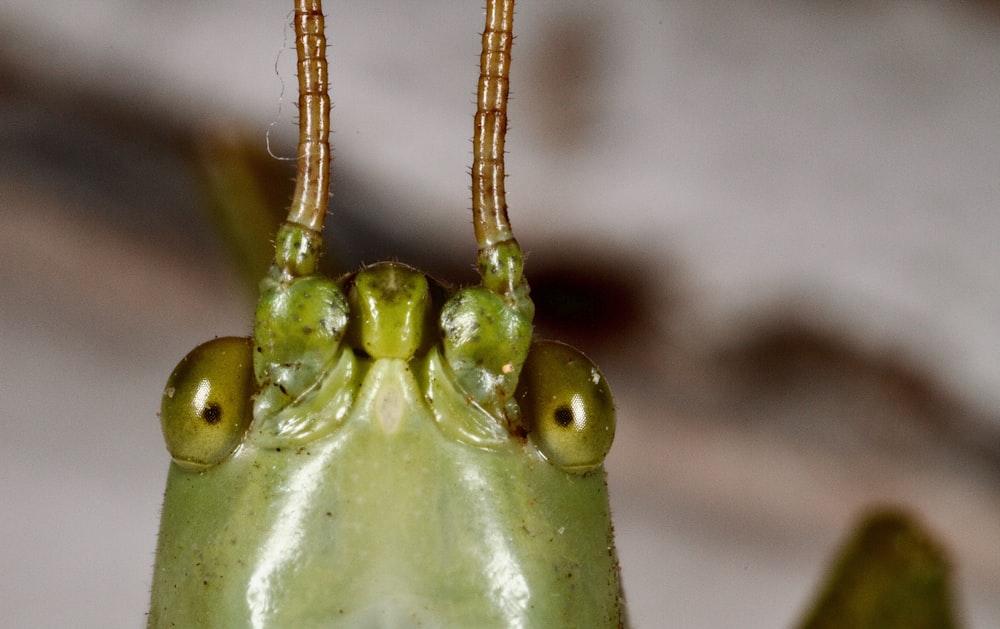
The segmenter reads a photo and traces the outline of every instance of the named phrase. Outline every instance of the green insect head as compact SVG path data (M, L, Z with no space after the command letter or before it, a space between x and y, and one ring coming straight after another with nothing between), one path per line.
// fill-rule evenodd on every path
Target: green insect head
M481 284L452 291L405 264L383 262L335 280L316 273L328 195L329 117L323 19L318 0L298 0L294 17L299 58L300 132L297 186L287 220L277 231L273 264L261 283L252 338L219 338L199 346L181 361L168 380L159 417L172 459L162 513L149 620L149 627L468 626L491 627L622 626L624 613L603 464L615 431L615 407L608 384L596 366L580 352L559 342L532 340L533 305L524 275L524 257L510 229L504 197L503 147L514 2L488 2L474 140L473 207Z
M394 359L408 362L422 387L421 397L442 431L477 448L509 442L536 449L551 464L570 473L584 473L600 465L612 444L616 414L609 386L598 368L578 350L556 341L531 340L531 320L497 294L481 286L462 289L447 298L446 290L420 272L399 263L384 263L364 269L337 282L318 276L266 279L258 310L254 339L227 337L206 342L187 355L172 373L165 388L160 416L165 442L174 461L185 470L199 471L221 463L247 439L276 448L298 446L329 434L346 418L366 372L375 360Z
M371 361L394 358L411 364L421 386L423 400L444 431L480 447L511 440L530 443L550 463L568 472L584 473L600 465L610 447L615 425L614 406L608 385L598 369L583 354L564 345L531 341L533 307L524 273L524 257L512 233L505 203L503 158L513 3L500 3L488 17L483 39L482 74L475 128L472 179L474 223L482 285L460 289L453 294L419 272L399 264L376 265L337 281L316 274L329 189L329 102L322 18L317 2L305 2L296 15L297 40L300 44L300 154L296 191L287 220L275 235L275 263L262 283L256 315L251 361L246 360L250 342L214 341L197 348L182 361L168 383L160 415L170 453L180 466L195 470L220 463L246 439L274 448L300 445L330 432L346 417Z

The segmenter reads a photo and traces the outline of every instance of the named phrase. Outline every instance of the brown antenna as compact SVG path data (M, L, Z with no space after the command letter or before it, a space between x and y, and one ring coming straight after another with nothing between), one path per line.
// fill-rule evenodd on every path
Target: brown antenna
M472 195L474 227L479 250L479 267L485 285L507 296L522 284L522 254L512 232L507 212L505 193L504 143L507 126L507 107L511 58L514 0L487 0L486 18L482 41L481 67L478 85L477 109L473 142Z
M298 164L295 190L287 221L301 225L317 232L321 232L328 204L331 156L329 141L330 113L330 101L323 14L320 0L297 0L294 15L294 25L297 54L299 127Z
M320 0L295 0L294 25L297 54L299 129L296 187L286 220L275 235L275 265L280 273L289 277L300 277L312 274L315 270L322 250L322 229L328 205L331 156L329 143L330 103L323 14Z

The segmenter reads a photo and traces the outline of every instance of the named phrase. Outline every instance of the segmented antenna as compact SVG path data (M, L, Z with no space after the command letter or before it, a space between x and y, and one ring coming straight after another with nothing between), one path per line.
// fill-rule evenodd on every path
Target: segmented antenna
M275 267L285 277L300 277L312 274L315 270L322 250L322 229L328 205L331 155L329 143L330 105L324 18L320 0L295 0L294 25L297 55L299 130L296 185L287 220L283 223L275 237Z
M479 247L479 268L485 286L508 295L522 284L521 272L523 263L520 249L513 236L507 212L504 187L504 143L507 125L507 105L511 56L514 0L487 0L486 19L482 40L482 50L473 146L472 184L473 214L476 239Z
M307 227L317 232L321 231L328 203L331 156L329 141L330 105L324 17L320 0L297 0L294 15L294 26L297 53L299 126L298 163L296 186L287 221Z

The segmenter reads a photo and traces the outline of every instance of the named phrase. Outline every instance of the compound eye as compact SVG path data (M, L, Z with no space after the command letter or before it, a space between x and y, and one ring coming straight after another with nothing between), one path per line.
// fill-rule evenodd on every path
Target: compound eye
M584 473L601 465L612 444L616 420L614 401L607 381L592 361L573 347L559 342L542 340L533 342L520 376L517 394L523 421L528 427L529 437L548 461L567 472Z
M217 464L226 458L240 443L249 426L252 415L251 397L255 384L252 363L252 338L223 337L204 343L193 350L181 360L169 378L163 394L160 416L161 426L168 451L179 466L189 470L202 470Z

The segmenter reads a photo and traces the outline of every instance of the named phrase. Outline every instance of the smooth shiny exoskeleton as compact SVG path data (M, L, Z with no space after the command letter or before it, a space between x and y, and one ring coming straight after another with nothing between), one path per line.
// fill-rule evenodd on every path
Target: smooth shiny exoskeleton
M586 430L562 436L563 451L585 452L592 471L581 475L535 445L531 432L526 439L510 432L501 417L487 411L464 392L439 344L413 342L400 354L398 329L436 329L425 322L429 292L426 277L402 265L385 264L364 270L348 281L347 293L360 284L376 286L381 296L379 316L356 319L358 346L345 343L315 387L270 416L259 415L233 456L198 474L176 467L171 470L164 507L156 582L175 586L156 590L150 624L162 627L166 618L185 626L316 627L333 618L342 626L527 627L574 626L583 619L617 627L621 604L604 475ZM554 379L584 385L573 391L551 384L541 392L600 399L608 393L603 381L576 378L577 365ZM313 419L302 423L288 421L292 416ZM390 343L377 342L389 330Z
M601 465L613 442L615 427L615 406L610 387L600 370L579 350L560 342L543 340L533 343L521 375L517 396L531 440L551 463L567 471L584 473Z
M185 469L200 470L217 464L226 458L242 440L250 424L252 413L251 396L256 387L252 365L252 340L248 338L224 337L204 343L193 350L179 363L167 381L161 405L161 425L167 448L175 462Z
M488 2L474 143L473 204L481 284L450 291L402 263L381 263L335 281L316 273L327 194L329 105L322 15L318 0L297 0L295 16L300 88L300 154L296 193L288 218L275 235L275 262L261 284L252 339L221 339L198 348L182 361L168 382L161 417L172 458L163 507L149 619L149 627L479 627L484 628L621 627L625 617L602 462L615 432L614 404L607 384L591 361L569 346L532 340L533 312L521 251L511 231L503 199L503 158L513 1ZM232 430L218 431L217 417L232 422Z

